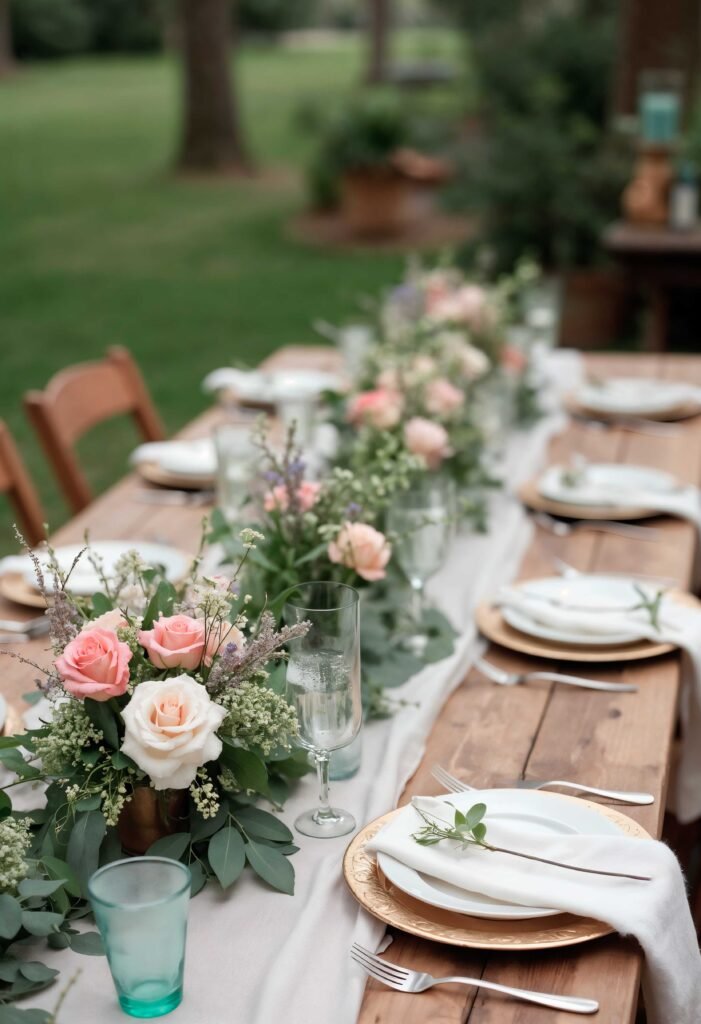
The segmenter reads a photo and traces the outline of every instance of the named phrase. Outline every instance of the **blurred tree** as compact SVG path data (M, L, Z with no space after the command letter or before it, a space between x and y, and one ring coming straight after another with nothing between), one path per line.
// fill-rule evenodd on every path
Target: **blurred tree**
M183 170L211 173L248 173L251 168L243 138L238 106L229 66L231 49L235 41L236 30L232 28L230 0L180 0L180 11L184 73L184 106L182 139L178 165Z
M12 70L14 62L13 55L11 33L10 8L9 0L0 0L0 77L8 73Z
M389 40L391 21L391 0L369 0L368 7L368 35L369 57L366 80L374 84L386 81L388 74Z

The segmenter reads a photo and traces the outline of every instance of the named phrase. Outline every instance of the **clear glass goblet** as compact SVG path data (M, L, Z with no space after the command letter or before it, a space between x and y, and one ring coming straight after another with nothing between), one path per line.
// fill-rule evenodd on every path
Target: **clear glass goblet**
M388 510L387 527L392 536L394 557L407 578L412 592L411 613L415 631L405 641L405 645L419 657L425 649L428 639L423 626L424 600L426 581L443 566L453 539L456 515L456 495L453 480L436 475L424 474L414 481L407 490L400 492Z
M240 520L244 507L249 499L251 483L257 473L257 465L260 455L252 440L250 427L242 424L228 423L216 427L214 434L214 439L217 462L217 501L226 519L234 524Z
M286 681L288 698L296 710L299 723L298 743L312 752L316 763L320 792L320 806L299 816L295 822L296 829L303 834L320 838L335 837L349 833L356 827L353 815L329 805L329 761L331 752L349 745L360 731L362 716L360 661L359 593L349 586L330 582L309 582L297 587L285 604L284 615L287 624L307 621L312 624L307 634L290 642Z

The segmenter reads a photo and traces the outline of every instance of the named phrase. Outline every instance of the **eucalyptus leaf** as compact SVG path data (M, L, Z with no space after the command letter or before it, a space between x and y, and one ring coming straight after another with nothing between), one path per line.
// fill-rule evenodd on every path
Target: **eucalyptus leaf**
M37 936L46 936L57 930L64 920L63 915L47 911L30 911L26 910L22 912L22 927L31 934Z
M61 880L49 880L25 878L20 881L18 887L18 891L21 897L50 896L64 884Z
M142 626L144 630L150 629L155 621L161 613L165 616L171 615L176 596L175 588L167 581L162 581L158 586L144 614Z
M225 765L231 769L239 786L244 790L252 790L265 796L268 792L268 779L266 765L255 753L234 745L225 738L221 758Z
M245 852L247 861L258 876L278 891L291 895L294 895L294 870L286 857L277 850L271 847L250 841L245 843Z
M0 1006L0 1024L53 1024L54 1018L50 1012L38 1008L32 1009L25 1009L12 1005L4 1004ZM31 990L37 986L30 986Z
M98 932L94 931L89 931L69 936L69 943L72 950L83 955L98 956L104 955L105 951L103 942Z
M38 961L28 961L21 964L20 970L22 975L28 980L33 982L44 983L50 982L57 976L59 972Z
M147 850L147 856L157 856L170 858L178 861L189 846L191 840L191 836L189 832L180 832L162 837L155 841Z
M112 610L113 608L113 603L103 592L97 592L92 597L92 606L95 614L94 617L96 618Z
M189 865L191 876L191 885L190 892L192 897L196 896L204 887L207 880L207 876L202 865L199 861L194 861Z
M232 810L233 817L242 827L245 833L250 836L282 842L292 842L293 834L287 826L275 816L257 807L245 807Z
M107 745L116 750L120 744L118 728L112 707L105 701L97 701L86 697L83 703L84 710L92 723L103 735Z
M208 838L216 832L226 823L229 811L228 804L224 802L220 806L216 814L210 818L204 818L200 815L192 815L191 822L191 841L194 843Z
M208 845L208 857L210 865L221 885L225 889L231 886L240 875L245 865L246 857L243 840L240 832L232 826L227 826L215 834Z
M66 860L80 881L82 895L87 898L87 881L99 866L99 857L100 847L106 831L106 824L103 814L96 809L83 814L79 814L75 819L68 842Z
M19 931L22 925L22 908L18 900L9 894L0 894L0 938L7 939L12 939Z

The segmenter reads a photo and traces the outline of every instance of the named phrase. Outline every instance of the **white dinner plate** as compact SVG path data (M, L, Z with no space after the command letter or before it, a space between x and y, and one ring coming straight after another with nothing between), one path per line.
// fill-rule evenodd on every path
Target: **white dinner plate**
M694 399L697 390L683 383L641 378L611 378L595 383L587 383L577 391L575 397L579 404L594 411L611 414L634 416L642 416L670 411Z
M519 586L524 592L535 597L561 605L584 609L609 609L613 612L625 610L639 602L640 596L635 588L636 584L644 589L644 584L618 576L584 575L570 578L550 577L527 581ZM510 626L528 635L560 643L602 647L630 643L639 639L639 633L632 629L615 634L598 634L560 630L536 621L519 609L503 606L501 610L503 618Z
M166 578L171 582L176 582L184 576L189 566L189 557L177 549L166 545L136 540L119 540L115 541L95 541L90 543L90 551L101 561L106 578L113 576L118 559L128 551L136 550L146 564L164 567ZM70 592L79 596L91 596L102 589L101 581L85 552L71 574L67 587ZM61 571L67 572L84 545L74 544L57 547L54 552ZM36 580L30 558L22 558L24 566L21 571L26 583L36 588ZM43 566L48 566L49 560L48 553L39 551L38 556ZM45 578L47 592L51 591L52 581L48 574Z
M164 444L162 451L158 455L156 461L160 468L167 472L183 476L195 476L200 477L213 476L216 472L217 464L214 443L210 438L188 441L175 441Z
M573 479L567 481L568 467L551 466L543 473L538 482L538 491L542 497L554 501L585 506L620 505L637 505L636 495L652 492L658 494L671 494L679 489L679 482L673 475L657 469L627 464L590 463L580 470L573 470Z
M517 789L492 789L445 795L441 798L463 812L476 803L484 802L488 808L485 824L497 820L543 835L543 856L547 856L547 837L577 834L600 835L617 835L621 832L614 823L582 802L575 799L552 799L557 795ZM386 854L378 853L378 865L388 881L404 892L426 904L462 914L485 918L507 920L524 920L555 915L562 912L548 908L528 907L499 901L482 894L467 891L415 870Z

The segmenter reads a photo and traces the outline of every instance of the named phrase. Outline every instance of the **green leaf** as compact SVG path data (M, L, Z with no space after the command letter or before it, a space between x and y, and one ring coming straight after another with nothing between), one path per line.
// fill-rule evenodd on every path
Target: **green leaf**
M293 835L289 828L275 816L259 808L254 807L232 808L232 813L237 822L239 822L246 834L259 838L282 842L289 842L293 839Z
M62 886L63 882L60 880L53 880L33 879L25 878L18 884L18 891L20 895L24 897L49 896Z
M77 953L93 956L100 956L104 955L105 951L103 942L98 932L94 931L89 931L69 936L69 943L72 950Z
M208 857L210 865L221 885L225 889L230 887L240 875L245 865L246 857L243 840L239 831L231 826L227 826L215 834L210 841L208 847Z
M24 738L22 735L13 735L9 736L0 736L0 750L11 748L15 748L21 746Z
M461 825L466 825L466 818L464 814L460 810L456 809L455 811L454 822L456 826Z
M224 737L223 749L220 757L224 764L232 770L238 784L242 790L251 790L264 795L268 794L267 777L267 771L264 762L253 752L235 746Z
M196 896L204 887L207 880L207 876L202 865L199 861L193 861L189 866L191 874L191 887L190 892L192 897Z
M69 936L64 932L51 933L47 938L47 943L50 948L55 949L64 949L69 947Z
M25 779L35 779L41 777L41 771L35 767L27 763L19 750L15 748L8 749L0 749L0 760L9 770L13 772L19 777Z
M0 789L0 819L8 817L12 809L12 803L8 794L4 791Z
M227 802L225 802L220 805L218 812L212 818L204 818L198 814L193 814L191 818L191 841L194 843L202 840L208 838L220 829L227 822L229 811Z
M114 609L113 603L103 592L98 592L92 595L92 606L96 618Z
M312 769L306 751L302 751L299 756L292 756L270 762L268 766L269 771L291 778L300 778L309 773Z
M158 586L155 593L150 601L143 618L142 628L146 630L150 629L155 621L161 613L165 616L171 615L176 595L174 587L166 581L161 581Z
M22 1009L15 1006L2 1004L0 1007L0 1024L52 1024L54 1017L50 1012L39 1009ZM37 987L45 987L41 986L30 985L27 991L31 991Z
M81 894L87 898L87 881L99 866L99 855L100 847L106 831L106 824L103 814L96 809L76 817L68 842L66 860L77 876L81 884Z
M250 841L245 843L245 852L247 861L258 876L278 891L291 895L294 895L294 870L286 857L274 848Z
M93 795L82 798L75 803L75 809L79 812L85 812L99 808L101 804L101 800L99 794L93 794Z
M20 968L22 974L28 981L45 983L49 982L55 978L59 972L46 966L45 964L37 961L23 962Z
M178 861L185 851L189 846L191 840L191 836L189 832L180 832L162 837L154 842L147 850L147 856L157 856L170 858Z
M11 959L4 959L0 953L0 981L7 983L12 983L17 976L22 965L22 961Z
M485 837L487 832L487 826L481 822L474 826L472 831L475 839L479 841L483 841Z
M29 705L32 706L38 703L42 699L43 695L42 691L36 690L30 691L22 695L22 700Z
M107 744L114 749L118 749L120 744L118 728L113 709L108 702L86 698L83 704L85 712L94 726L101 731Z
M100 751L96 749L90 749L81 751L80 758L83 763L89 766L94 766L101 757Z
M0 894L0 938L7 939L12 939L20 930L22 923L22 909L20 903L13 896L7 894Z
M63 915L46 911L22 911L22 927L32 935L41 936L46 936L57 930L64 920Z
M487 809L485 803L479 803L472 806L468 811L466 815L466 824L470 830L474 830L475 826L483 819Z
M119 770L129 768L135 768L137 767L134 761L120 750L119 750L112 753L111 758L112 766Z
M325 554L328 547L328 543L321 543L294 562L295 567L301 566Z

